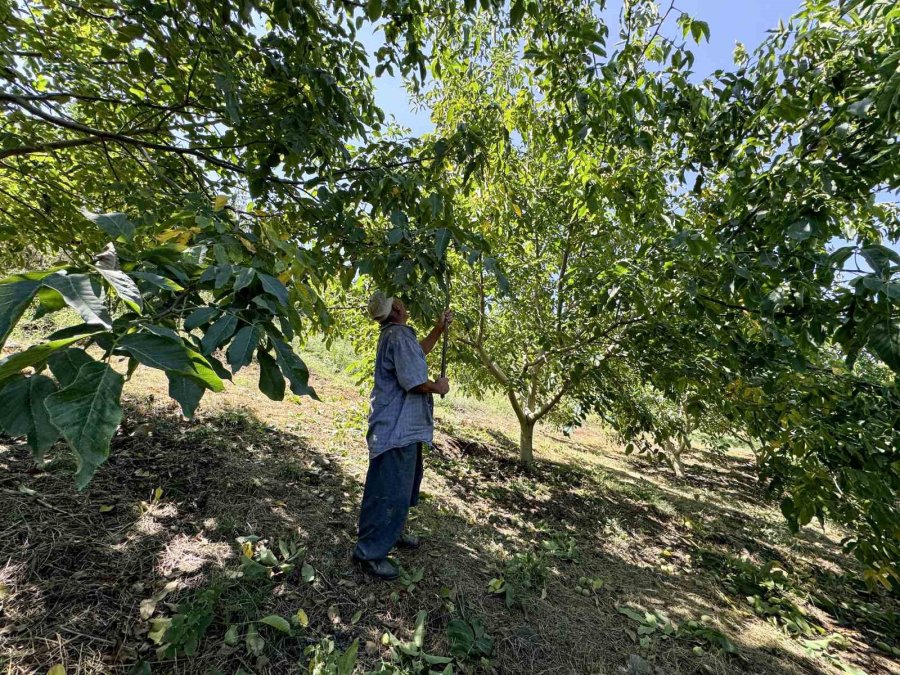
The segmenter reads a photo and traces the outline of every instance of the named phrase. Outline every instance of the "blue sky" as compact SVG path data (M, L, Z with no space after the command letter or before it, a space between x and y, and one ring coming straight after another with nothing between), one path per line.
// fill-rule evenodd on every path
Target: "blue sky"
M706 21L709 25L711 34L709 44L694 45L692 50L696 57L694 70L699 76L704 76L720 68L727 69L733 65L732 55L736 42L742 42L750 52L765 38L766 31L777 26L780 18L786 21L801 8L801 0L677 0L675 6L695 18ZM376 80L376 100L389 117L393 116L400 125L410 128L414 136L430 131L432 127L426 111L412 111L409 99L400 79L385 76ZM611 17L611 44L616 40L617 19L621 5L619 0L609 0L605 15ZM674 37L678 31L675 21L678 15L672 11L663 34ZM363 39L367 46L373 45L376 41ZM663 3L663 10L669 3Z

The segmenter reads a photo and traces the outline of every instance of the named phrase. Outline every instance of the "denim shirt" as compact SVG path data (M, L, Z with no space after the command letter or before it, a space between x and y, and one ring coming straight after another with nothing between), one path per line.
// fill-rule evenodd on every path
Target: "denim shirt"
M397 323L387 323L381 329L376 355L367 440L370 459L388 450L418 442L431 444L433 439L433 398L431 394L414 393L410 390L428 381L428 372L424 353L412 328Z

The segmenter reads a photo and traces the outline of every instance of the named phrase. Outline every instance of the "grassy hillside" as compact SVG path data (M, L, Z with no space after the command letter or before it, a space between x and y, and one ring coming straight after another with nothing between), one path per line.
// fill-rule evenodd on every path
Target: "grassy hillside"
M548 428L538 434L536 467L526 472L515 463L516 421L500 400L476 401L452 395L436 404L437 442L427 456L423 500L412 525L426 540L421 550L396 554L404 573L399 583L371 582L349 562L366 462L364 434L368 401L340 369L349 357L315 348L309 358L321 402L295 398L274 404L256 390L256 366L244 369L222 395L207 395L194 422L182 420L160 372L143 369L126 385L126 414L109 459L83 494L72 489L73 461L58 444L45 467L36 469L24 444L0 438L0 668L5 674L44 673L58 663L69 673L290 673L332 662L358 639L359 671L415 673L422 653L413 643L416 619L424 609L424 652L456 659L449 673L897 673L898 599L855 582L855 562L840 552L840 532L811 526L794 538L754 477L752 456L744 451L690 456L688 477L677 480L666 467L624 453L600 426L592 423L568 438Z

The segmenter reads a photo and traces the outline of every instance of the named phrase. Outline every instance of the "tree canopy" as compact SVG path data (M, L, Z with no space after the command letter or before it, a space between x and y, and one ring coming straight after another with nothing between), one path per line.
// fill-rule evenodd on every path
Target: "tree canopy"
M272 398L309 394L308 371L291 341L334 324L325 296L365 279L410 298L416 316L437 310L449 276L465 332L454 347L472 387L502 390L522 424L522 458L530 461L532 428L541 419L571 425L593 410L629 439L649 432L659 442L685 431L648 400L683 407L753 441L761 470L793 527L830 517L852 529L847 543L868 566L871 581L900 580L898 374L900 370L898 215L900 104L900 10L887 0L812 1L752 52L736 49L734 70L697 78L692 50L709 36L706 23L648 0L629 2L615 31L595 17L600 5L586 1L316 0L14 2L0 1L0 104L0 229L3 264L19 267L35 252L55 266L10 277L0 282L0 345L30 306L42 315L70 306L83 321L0 361L0 425L8 435L27 437L37 459L61 436L78 456L77 485L83 487L106 457L119 419L122 382L139 365L163 369L187 417L204 395L256 358L262 391ZM432 111L435 133L412 139L387 124L374 101L372 77L399 73ZM373 56L361 44L363 30L381 37ZM110 365L118 356L128 361L124 375ZM679 40L668 37L667 20L682 30Z

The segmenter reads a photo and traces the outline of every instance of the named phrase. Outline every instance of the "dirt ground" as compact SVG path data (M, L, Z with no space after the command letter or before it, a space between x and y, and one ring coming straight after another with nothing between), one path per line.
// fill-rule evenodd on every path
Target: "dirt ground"
M305 673L309 648L329 636L341 650L358 638L361 673L391 659L384 632L409 640L418 611L428 611L424 647L430 654L448 655L447 624L456 617L477 617L493 640L489 659L459 659L455 673L733 673L768 675L788 673L900 673L889 647L898 645L898 599L857 583L855 562L840 552L840 532L809 527L794 538L755 477L750 453L698 453L688 459L688 475L682 479L644 457L630 457L596 424L577 430L571 438L545 428L537 439L537 464L527 471L514 461L517 432L513 416L497 405L450 396L437 404L436 447L427 453L423 498L412 525L425 539L420 550L397 552L407 583L371 582L349 560L366 461L364 434L367 400L340 374L312 380L322 399L271 402L255 389L257 371L245 368L223 394L206 396L195 421L183 421L159 372L142 369L126 386L126 413L109 459L82 494L73 490L73 459L57 444L46 467L36 468L25 445L0 437L0 672L43 673L60 663L67 673ZM153 630L177 613L207 624L193 656L158 653ZM291 555L291 567L258 579L249 574L244 554L280 550L279 539ZM257 621L265 616L295 617L302 608L309 625L293 624L289 635ZM245 643L251 629L266 641L258 656ZM760 589L767 594L755 611L746 597ZM509 608L496 580L511 588ZM190 614L206 601L210 610Z

